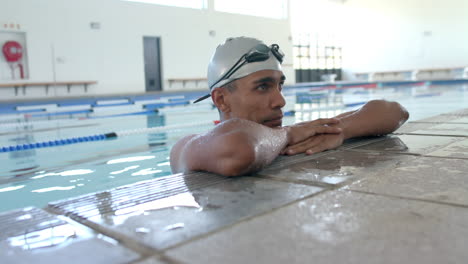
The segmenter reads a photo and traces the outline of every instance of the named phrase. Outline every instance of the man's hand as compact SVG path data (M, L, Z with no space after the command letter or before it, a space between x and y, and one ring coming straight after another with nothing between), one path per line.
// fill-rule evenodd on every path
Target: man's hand
M310 137L298 137L288 142L288 145L280 154L292 155L300 153L312 154L329 149L335 148L341 145L343 141L349 138L374 135L382 135L390 133L394 131L408 119L409 115L405 108L395 102L390 102L383 100L371 100L358 110L341 114L335 118L329 119L320 119L315 121L302 123L297 125L304 126L309 126L318 125L311 133ZM334 133L329 130L328 131L322 127L336 128L340 128L341 133ZM335 123L331 120L337 120ZM307 134L299 134L303 136Z
M338 134L322 134L313 136L303 141L296 144L287 146L280 154L287 155L293 155L306 152L305 153L309 155L331 149L333 149L339 146L343 143L344 137L343 132Z
M339 119L333 118L328 119L319 119L312 121L304 122L285 127L288 133L288 146L293 146L308 140L310 138L320 134L339 134L343 131L336 125L340 123Z

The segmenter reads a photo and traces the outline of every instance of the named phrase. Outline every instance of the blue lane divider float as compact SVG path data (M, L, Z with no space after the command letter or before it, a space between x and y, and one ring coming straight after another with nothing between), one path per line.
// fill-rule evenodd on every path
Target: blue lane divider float
M0 147L0 153L5 152L9 152L48 147L60 146L79 143L95 141L100 141L112 139L133 135L147 133L152 133L164 131L169 131L173 129L179 129L196 126L204 126L212 124L212 121L207 121L203 122L198 122L182 124L166 126L159 127L145 128L134 129L95 135L90 136L76 137L65 139L26 144L4 147Z
M110 133L102 134L89 136L77 137L72 138L41 142L25 144L13 146L3 147L0 148L0 152L9 152L25 150L31 149L42 148L57 146L72 144L80 143L84 142L99 141L116 138L118 136L114 131Z

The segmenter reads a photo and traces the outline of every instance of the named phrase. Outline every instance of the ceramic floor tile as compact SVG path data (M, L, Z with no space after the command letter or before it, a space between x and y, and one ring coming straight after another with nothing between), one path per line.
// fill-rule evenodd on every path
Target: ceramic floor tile
M464 108L466 109L463 109L451 112L444 114L445 115L453 116L464 117L468 117L468 108Z
M425 129L433 126L437 124L438 123L414 122L408 122L410 123L406 123L399 128L393 133L398 134L404 134L413 132L417 130Z
M372 175L381 173L382 171L394 169L404 160L412 159L413 157L408 155L390 154L379 152L362 152L344 150L340 151L335 151L323 156L308 160L287 165L289 166L268 168L258 173L259 175L289 180L296 180L307 181L312 183L340 184L346 181L366 177L372 177Z
M438 150L447 146L455 142L465 139L462 137L436 136L414 135L399 135L397 136L390 136L385 140L359 147L353 149L355 150L376 151L391 153L421 154L422 155Z
M445 147L440 149L433 152L428 153L427 155L432 156L446 157L457 158L463 158L468 159L468 139L463 139L465 140L458 141L451 144Z
M468 117L463 117L443 115L432 117L424 119L406 123L393 133L400 134L411 133L417 131L422 132L420 131L431 130L435 126L439 124L445 123L452 124L468 124ZM429 133L432 134L434 133Z
M418 120L414 120L415 123L423 122L426 123L442 123L449 122L452 120L454 120L460 118L460 116L454 115L445 114L441 114L441 115L434 116Z
M466 117L457 118L455 119L446 121L446 123L461 123L468 124L468 116Z
M11 211L0 214L0 258L0 263L4 264L11 263L105 263L128 263L139 258L139 254L134 252L119 245L114 241L103 236L93 234L89 229L81 226L73 225L63 220L40 209L34 208L27 208L19 210Z
M389 136L374 136L372 137L366 137L352 138L345 141L341 146L336 149L340 150L345 150L354 148L377 142L379 142L386 139Z
M413 131L412 133L417 134L439 135L447 135L460 136L464 136L468 137L468 124L462 123L446 123L442 124L438 124L427 129L422 129Z
M338 190L327 192L293 204L270 213L233 226L227 229L166 252L170 256L185 263L350 263L465 263L468 258L466 247L468 240L468 209L436 204Z
M159 192L167 189L171 184L162 184L172 178L168 176L159 181L161 189L150 187L154 181L148 181L143 185L139 184L106 192L99 193L49 205L53 210L68 215L77 221L85 223L90 221L114 232L120 234L125 238L129 238L140 241L150 247L158 249L163 249L192 238L215 230L253 216L261 214L322 190L322 188L304 185L288 183L251 177L226 178L216 184L206 185L200 184L205 176L215 179L223 179L219 175L199 174L194 178L174 175L175 178L181 178L186 181L176 186L184 192L167 196L160 196Z
M354 190L358 190L375 193L397 196L414 198L430 200L464 205L468 205L468 161L460 159L449 159L429 157L418 157L418 158L402 162L398 167L391 170L384 171L374 177L369 177L358 182L355 182L348 187Z

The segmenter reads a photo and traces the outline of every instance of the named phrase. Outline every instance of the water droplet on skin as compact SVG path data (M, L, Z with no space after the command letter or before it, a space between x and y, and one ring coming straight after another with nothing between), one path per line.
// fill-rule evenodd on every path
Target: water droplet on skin
M185 226L185 224L183 223L178 223L170 225L169 225L164 228L164 230L169 231L178 229L186 227Z
M135 231L137 233L145 233L145 234L150 232L150 229L142 227L138 227L140 228L136 228Z

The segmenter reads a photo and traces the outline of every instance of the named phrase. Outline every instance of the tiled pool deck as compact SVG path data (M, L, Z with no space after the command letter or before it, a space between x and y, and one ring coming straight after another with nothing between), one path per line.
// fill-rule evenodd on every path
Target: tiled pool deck
M468 108L407 124L390 136L354 140L335 150L308 156L281 157L271 166L255 175L235 178L227 178L204 173L185 175L178 174L53 203L42 209L28 208L0 214L0 263L207 263L467 263L468 252Z

